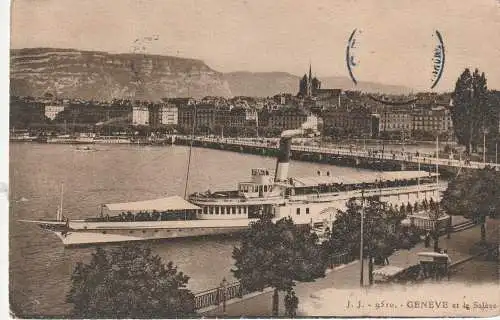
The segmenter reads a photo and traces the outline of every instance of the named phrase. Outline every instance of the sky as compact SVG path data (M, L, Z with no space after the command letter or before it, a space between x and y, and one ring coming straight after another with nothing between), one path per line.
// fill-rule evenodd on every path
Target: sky
M202 59L216 71L282 71L300 75L307 71L310 61L314 72L319 78L326 76L348 76L346 64L346 47L349 36L354 29L358 30L354 53L357 66L352 70L357 80L402 85L419 90L429 90L432 83L433 54L436 43L435 30L439 31L443 37L446 57L442 78L434 90L441 91L452 90L459 75L466 67L477 68L486 73L489 88L500 89L500 0L457 1L453 0L318 0L312 1L294 0L33 0L12 0L11 13L11 48L40 47L54 47L104 51L117 53L132 52L135 40L158 36L151 41L143 41L147 53Z

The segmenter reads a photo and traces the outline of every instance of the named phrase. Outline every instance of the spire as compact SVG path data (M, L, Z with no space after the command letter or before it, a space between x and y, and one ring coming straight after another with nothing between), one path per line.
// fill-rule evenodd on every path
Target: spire
M309 80L312 80L312 72L311 63L310 61L309 70Z

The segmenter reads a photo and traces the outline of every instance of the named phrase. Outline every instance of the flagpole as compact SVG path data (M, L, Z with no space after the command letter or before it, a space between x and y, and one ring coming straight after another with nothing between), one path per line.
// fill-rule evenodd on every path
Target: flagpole
M437 174L436 179L436 183L438 186L439 180L439 164L438 166L439 158L439 133L436 137L436 174Z
M361 264L360 273L360 286L363 287L364 283L364 270L363 249L364 245L363 243L364 223L364 190L362 190L362 200L361 215L360 236L360 266Z

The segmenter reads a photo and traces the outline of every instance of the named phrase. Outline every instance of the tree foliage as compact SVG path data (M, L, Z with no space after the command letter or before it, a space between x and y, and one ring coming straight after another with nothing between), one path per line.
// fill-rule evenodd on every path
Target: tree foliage
M243 234L240 246L233 249L233 256L235 263L235 267L232 271L237 279L239 279L244 288L252 291L262 290L267 287L275 288L274 300L277 296L277 291L289 291L295 284L295 280L306 281L324 276L327 264L321 259L322 253L315 234L312 234L308 228L296 228L291 218L284 218L274 223L269 216L264 215L259 220L252 223L248 231Z
M71 277L72 285L66 301L73 304L73 316L87 318L168 318L194 316L194 295L186 287L189 277L178 271L170 261L166 266L158 255L153 255L150 249L136 246L125 246L107 250L97 248L90 262L86 264L79 262L76 266Z
M488 117L491 112L491 106L487 103L488 99L487 81L484 73L480 73L477 68L473 74L467 67L457 80L453 94L453 98L454 106L451 110L455 133L459 143L466 146L469 153L476 149L477 144L480 142L483 132L481 131L488 126Z
M242 237L240 246L234 248L233 253L236 268L232 271L246 289L253 290L261 290L268 286L274 287L281 291L286 291L292 288L295 280L310 280L324 275L327 266L321 261L321 252L320 247L317 243L317 237L307 229L298 229L293 223L292 218L285 218L273 223L270 217L264 217L251 224L250 228Z
M409 226L402 226L401 221L406 217L402 211L393 209L389 207L384 203L374 198L368 198L363 209L361 200L352 198L347 202L345 211L339 211L333 224L329 239L326 245L332 253L347 252L356 256L360 251L361 227L361 215L364 211L363 246L363 256L368 258L371 265L372 259L382 260L388 257L393 253L395 249L409 249L415 245L420 239L420 233L415 227Z
M482 230L481 235L483 242L485 239L485 220L488 215L495 216L500 212L500 173L492 169L486 168L484 169L464 172L448 183L448 187L443 194L442 205L450 215L460 215L474 220L482 224Z

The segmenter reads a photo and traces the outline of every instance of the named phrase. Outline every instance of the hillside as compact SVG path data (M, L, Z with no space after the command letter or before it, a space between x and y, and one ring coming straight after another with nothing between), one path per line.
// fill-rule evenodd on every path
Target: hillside
M398 95L412 93L413 89L407 87L396 85L391 85L372 82L364 81L358 81L357 85L353 84L352 80L346 77L323 77L319 80L321 80L323 88L338 88L346 90L354 90L373 93L377 93L394 94Z
M216 72L200 60L182 58L169 56L138 54L113 54L104 52L46 48L11 49L10 68L11 94L22 96L42 96L46 91L61 97L104 100L116 98L127 98L145 100L158 100L165 97L182 97L191 96L197 98L205 96L271 96L278 93L297 93L298 89L299 77L285 72L264 72L254 73L245 71L225 73ZM321 79L323 88L335 88L394 94L409 93L410 89L399 86L393 86L367 82L360 82L355 88L348 77L325 77Z
M226 73L225 72L224 77L228 83L232 93L236 96L271 96L280 93L289 93L296 94L298 91L300 77L284 72L259 72L255 73L243 71ZM374 93L381 92L387 94L407 94L413 90L402 86L382 84L378 83L361 81L355 86L349 78L345 77L319 77L322 84L322 88L334 88L346 90L354 90Z
M258 96L263 97L272 96L279 93L290 93L294 94L298 92L299 77L285 72L255 72L257 73L242 71L224 73L224 77L228 83L231 90L234 96Z
M46 92L55 93L62 97L93 99L131 98L157 100L163 97L177 97L188 96L199 97L207 95L232 96L229 87L222 74L213 70L199 60L179 58L168 56L133 54L113 54L102 52L65 49L36 48L30 49L11 50L11 94L39 96Z

